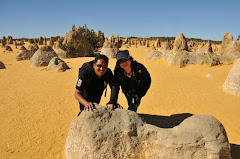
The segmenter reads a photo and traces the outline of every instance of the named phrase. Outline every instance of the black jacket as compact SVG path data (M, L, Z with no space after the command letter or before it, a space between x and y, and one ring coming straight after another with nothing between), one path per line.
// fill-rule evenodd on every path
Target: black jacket
M131 58L130 57L131 62L131 66L133 71L134 71L135 76L130 79L126 76L124 74L124 70L119 66L121 65L117 64L114 71L114 75L112 87L111 95L109 104L116 104L117 102L120 86L121 86L122 91L127 97L129 91L135 90L135 95L137 95L141 98L145 95L149 88L151 83L151 79L150 75L145 67L140 63L139 63Z

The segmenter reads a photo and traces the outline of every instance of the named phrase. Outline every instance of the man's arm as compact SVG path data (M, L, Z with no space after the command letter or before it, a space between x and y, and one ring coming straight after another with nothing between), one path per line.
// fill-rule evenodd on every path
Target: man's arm
M82 93L83 92L76 89L75 92L74 97L75 95L75 97L78 101L79 102L85 106L84 109L85 110L91 110L89 109L93 110L94 108L93 103L91 102L89 102L83 98Z

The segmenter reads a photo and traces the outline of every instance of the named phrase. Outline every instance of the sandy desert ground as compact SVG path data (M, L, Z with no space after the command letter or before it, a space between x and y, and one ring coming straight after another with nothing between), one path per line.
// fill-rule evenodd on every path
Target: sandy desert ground
M23 61L16 61L16 56L21 52L12 45L13 52L5 51L0 46L0 60L5 64L6 68L0 70L0 144L0 158L17 159L39 159L51 159L65 158L64 151L65 142L71 122L79 112L79 106L74 97L75 86L78 74L78 69L83 63L95 59L91 57L63 59L71 69L64 72L47 71L42 67L33 67L29 65L29 60ZM160 60L156 61L144 61L143 58L148 55L150 50L143 46L133 47L129 48L130 54L138 61L144 64L149 71L152 78L152 84L147 94L142 100L138 113L162 116L168 116L176 114L188 113L193 114L209 114L215 117L222 123L226 130L229 141L232 144L240 145L240 95L235 95L224 92L222 86L233 64L213 67L205 66L190 66L183 68L179 68L170 66L165 62ZM120 93L119 103L127 109L127 103L122 93ZM109 88L108 90L107 97L103 97L100 104L104 105L108 102L110 94ZM109 67L113 70L115 65L116 59L110 59ZM216 75L216 78L206 78L205 75L209 73Z

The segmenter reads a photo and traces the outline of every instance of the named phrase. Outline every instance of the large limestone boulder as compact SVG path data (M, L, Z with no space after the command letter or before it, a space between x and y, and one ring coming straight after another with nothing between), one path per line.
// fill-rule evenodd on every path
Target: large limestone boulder
M230 71L223 85L223 89L228 92L235 94L240 94L240 59L238 59Z
M48 65L50 61L53 57L58 57L58 56L52 48L51 46L45 45L47 46L42 46L41 48L37 50L31 58L30 61L30 65L35 66L48 66Z
M4 64L4 62L3 64L0 60L0 69L5 69L6 68Z
M234 60L238 60L236 59L240 58L240 41L234 41L231 33L225 33L223 38L222 45L221 54L226 55L224 56L228 56Z
M188 50L187 41L183 33L180 33L175 39L173 46L173 51L181 51Z
M65 155L67 159L121 159L133 159L137 158L142 159L170 159L174 158L199 159L205 158L212 159L231 159L230 146L223 125L215 118L209 115L194 115L185 119L181 124L170 128L162 128L144 123L139 115L132 111L121 109L117 109L113 111L106 110L105 107L98 106L92 111L86 111L72 121L65 145Z
M62 60L58 57L53 57L49 63L47 69L50 70L55 70L59 72L63 72L67 70L68 69L70 69L68 65Z
M26 60L30 60L33 55L34 55L35 51L36 50L24 50L18 55L17 55L16 59L17 61Z

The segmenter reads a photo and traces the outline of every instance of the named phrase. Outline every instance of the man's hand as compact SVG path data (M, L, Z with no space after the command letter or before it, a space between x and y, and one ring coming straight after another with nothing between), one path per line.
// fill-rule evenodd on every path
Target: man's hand
M86 103L84 108L85 112L87 110L90 111L88 110L93 110L94 108L94 104L91 102L87 102L87 105Z
M112 110L114 109L114 105L112 104L107 104L106 107L107 109Z
M119 103L118 105L117 103L116 108L123 109L123 108Z

